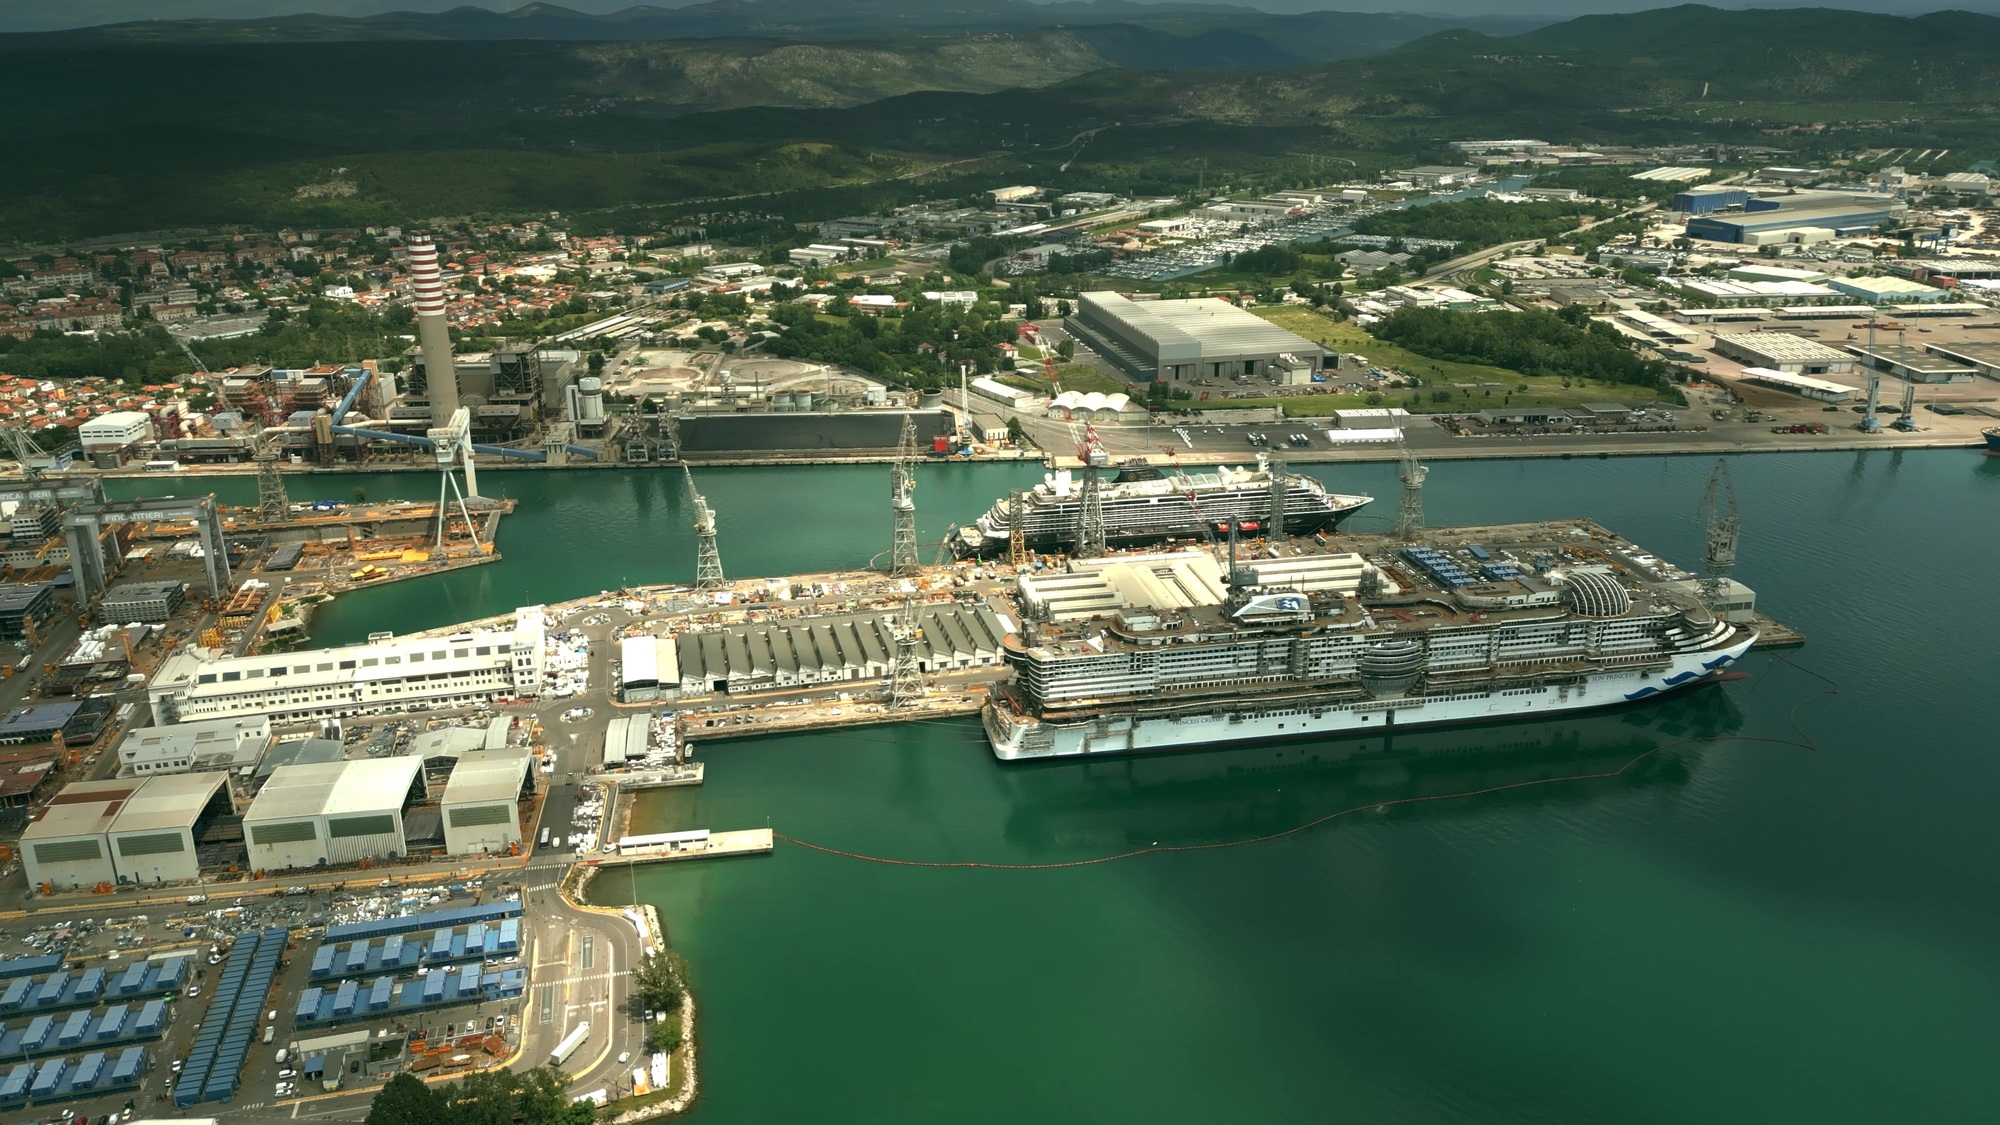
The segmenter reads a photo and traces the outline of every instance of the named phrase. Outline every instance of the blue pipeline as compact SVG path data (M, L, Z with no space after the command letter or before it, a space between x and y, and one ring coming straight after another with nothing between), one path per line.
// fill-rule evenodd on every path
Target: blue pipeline
M339 404L333 416L336 423L346 417L374 373L362 367L360 376Z

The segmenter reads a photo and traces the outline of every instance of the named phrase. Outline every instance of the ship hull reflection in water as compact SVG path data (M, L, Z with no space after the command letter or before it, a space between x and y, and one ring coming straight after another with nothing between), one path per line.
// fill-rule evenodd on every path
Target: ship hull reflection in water
M1643 707L1558 719L1408 731L1232 748L1009 765L1002 775L1014 801L1006 835L1013 842L1039 850L1144 847L1157 843L1190 845L1240 840L1283 832L1343 810L1381 806L1381 814L1401 818L1474 815L1505 808L1586 802L1643 789L1679 789L1691 779L1707 743L1740 731L1743 717L1726 690L1716 684Z

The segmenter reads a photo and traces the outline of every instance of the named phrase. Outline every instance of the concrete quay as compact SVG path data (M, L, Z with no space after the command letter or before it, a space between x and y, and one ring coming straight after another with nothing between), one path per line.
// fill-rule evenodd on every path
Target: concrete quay
M580 860L578 866L599 868L631 866L650 863L769 854L774 851L774 835L771 828L711 832L705 844L675 845L660 845L622 849L618 853Z

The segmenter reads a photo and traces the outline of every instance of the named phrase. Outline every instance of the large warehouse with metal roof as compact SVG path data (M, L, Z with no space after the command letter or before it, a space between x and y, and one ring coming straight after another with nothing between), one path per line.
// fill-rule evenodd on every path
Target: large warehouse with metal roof
M225 772L210 772L73 783L62 790L22 835L23 859L30 885L62 891L108 884L192 881L199 876L195 838L203 822L234 814Z
M880 680L889 676L895 645L890 629L895 612L884 611L773 621L681 634L674 637L677 669L660 671L664 688L671 674L680 695L756 691L818 683ZM927 605L916 610L918 661L923 672L936 673L998 664L1002 639L1010 631L989 607L983 605Z
M1281 383L1306 383L1322 365L1328 349L1220 299L1133 301L1113 291L1081 293L1076 314L1065 323L1069 331L1139 378L1189 385L1205 380L1217 386L1238 376L1269 378Z
M404 810L426 800L422 759L412 756L281 766L271 774L243 817L250 867L262 871L356 863L360 861L399 858L409 851L404 830Z
M532 792L531 756L521 749L475 750L459 755L440 798L447 852L453 855L502 854L522 839L519 802Z

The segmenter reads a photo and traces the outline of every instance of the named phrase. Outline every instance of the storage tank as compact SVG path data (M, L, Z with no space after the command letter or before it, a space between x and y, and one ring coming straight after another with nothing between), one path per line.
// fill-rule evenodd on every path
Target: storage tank
M794 409L794 396L787 392L776 392L771 395L770 400L771 409L775 411L788 411Z
M810 411L813 407L814 401L814 395L810 392L800 391L793 394L794 407L797 411L804 412Z
M942 393L934 390L927 390L920 393L919 404L920 409L932 410L940 408L942 403Z
M588 423L602 422L605 417L603 398L603 381L597 377L587 376L578 380L579 402L579 411L576 421Z

